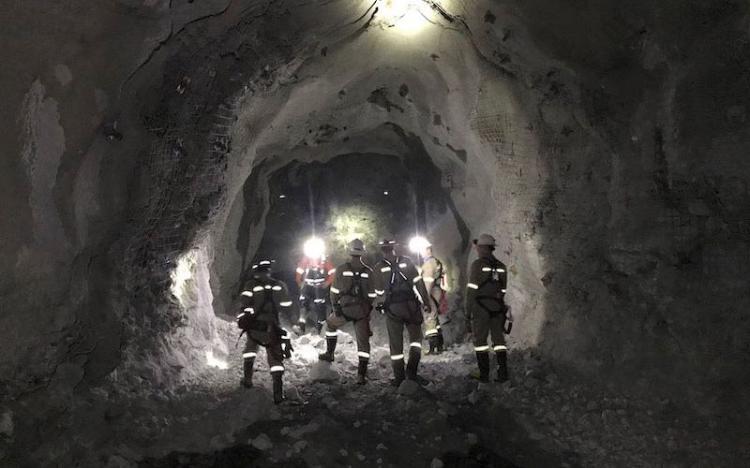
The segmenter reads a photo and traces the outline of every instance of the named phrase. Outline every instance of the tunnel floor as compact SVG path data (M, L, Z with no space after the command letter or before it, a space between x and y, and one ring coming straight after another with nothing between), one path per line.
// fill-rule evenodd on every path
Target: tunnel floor
M614 466L737 466L737 454L723 449L725 443L708 424L689 418L669 401L646 402L629 398L617 389L584 384L557 374L527 351L510 353L511 383L480 384L468 378L476 363L469 345L452 346L440 356L423 356L421 374L431 382L427 386L396 389L390 386L391 369L388 349L379 342L373 347L367 386L356 386L356 347L351 336L342 331L334 364L317 362L317 353L326 345L320 337L309 335L294 339L295 355L286 362L285 385L287 401L276 407L272 402L270 377L261 351L252 390L238 387L241 374L239 359L233 359L228 369L208 368L199 379L171 393L157 393L144 389L141 393L117 398L94 389L82 406L68 410L70 429L36 449L36 453L64 454L76 466L138 467L329 466L531 467Z

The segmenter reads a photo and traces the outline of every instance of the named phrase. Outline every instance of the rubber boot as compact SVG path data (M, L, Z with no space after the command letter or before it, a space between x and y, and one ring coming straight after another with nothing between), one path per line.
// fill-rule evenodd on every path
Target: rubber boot
M366 384L367 382L366 374L369 360L367 358L359 357L358 371L357 384L362 385Z
M252 380L253 376L253 370L255 358L252 357L248 358L243 358L243 371L244 375L241 384L246 388L252 388L253 386Z
M391 385L397 387L405 380L405 376L404 361L402 358L397 360L392 360L392 365L394 377L391 381Z
M326 336L326 345L327 349L325 353L319 354L319 360L330 362L334 362L334 354L337 343L337 336Z
M498 382L504 382L508 381L507 356L507 351L501 351L496 353L497 365L497 375L495 380Z
M489 352L476 352L477 361L479 370L478 374L476 373L472 374L472 378L473 378L482 382L489 382Z
M283 375L283 371L279 371L277 372L272 372L273 390L273 395L274 403L277 404L281 403L284 399L283 390L283 384L282 379Z
M435 354L437 345L436 335L432 335L428 337L429 347L429 348L426 354L430 355Z
M406 369L406 375L408 379L416 381L419 385L425 385L429 382L427 380L417 374L419 364L421 357L421 349L410 345L409 360Z
M438 329L438 333L436 341L436 346L437 354L441 354L444 350L444 338L441 329Z

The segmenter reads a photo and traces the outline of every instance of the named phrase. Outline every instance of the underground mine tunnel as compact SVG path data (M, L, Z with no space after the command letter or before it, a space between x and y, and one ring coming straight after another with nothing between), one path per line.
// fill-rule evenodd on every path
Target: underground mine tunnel
M0 133L0 466L145 467L204 466L425 466L436 467L679 466L749 466L750 274L750 124L750 6L743 0L584 1L564 0L108 0L37 1L0 3L2 122ZM425 337L404 336L404 359L390 345L401 309L412 333L429 333L437 314L443 336L442 353ZM428 241L445 274L424 296L440 295L432 307L419 290L431 276L429 254L408 249L412 237ZM301 326L308 278L323 317L341 328ZM406 307L392 301L399 281L396 270L417 289L400 289ZM272 319L242 335L238 323L257 325L256 308ZM481 288L492 288L493 309L478 307ZM366 315L353 319L342 305L346 296ZM388 266L380 258L392 248L405 257ZM370 271L346 264L353 252L375 271ZM333 267L314 279L310 272L322 269L321 248ZM498 336L480 341L488 316ZM246 348L249 336L262 346Z

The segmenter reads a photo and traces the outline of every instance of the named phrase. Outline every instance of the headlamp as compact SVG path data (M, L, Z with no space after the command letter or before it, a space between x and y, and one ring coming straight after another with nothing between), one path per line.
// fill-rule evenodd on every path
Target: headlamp
M312 237L305 242L303 246L303 251L305 256L312 259L316 259L323 258L325 254L325 244L322 239L316 237Z
M414 236L409 242L409 250L414 253L420 253L426 248L431 246L431 244L426 238L419 236Z

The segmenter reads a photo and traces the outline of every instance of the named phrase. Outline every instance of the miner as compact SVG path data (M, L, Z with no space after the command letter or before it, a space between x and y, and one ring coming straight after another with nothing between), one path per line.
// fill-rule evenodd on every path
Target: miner
M510 309L505 302L507 283L507 267L493 255L497 243L494 238L487 234L483 234L473 241L478 257L471 265L466 292L466 301L465 305L467 330L472 333L479 373L472 376L483 382L489 382L490 362L488 336L491 336L492 346L497 362L497 381L503 382L508 380L507 359L507 349L504 334L510 332L512 317Z
M316 331L320 333L327 314L327 301L330 287L333 281L335 269L332 264L325 256L325 245L321 239L314 237L305 242L303 250L304 256L297 265L296 272L296 281L300 291L300 312L298 323L293 327L295 332L299 334L304 334L308 324L313 324Z
M422 384L427 382L417 375L421 352L423 313L429 313L430 307L426 302L428 296L424 282L412 260L396 253L396 241L385 238L380 244L383 257L374 267L376 293L378 297L378 308L385 314L389 339L390 353L394 376L393 385L398 386L407 377ZM404 356L403 331L405 327L409 336L409 358L405 373Z
M289 334L279 326L279 312L292 306L287 287L283 282L272 277L271 260L262 260L252 266L252 277L245 284L241 293L241 309L236 321L243 334L247 334L247 339L243 354L243 366L244 376L241 382L243 386L248 388L252 387L253 368L259 345L265 347L268 364L273 383L273 397L276 404L280 403L283 399L282 377L284 372L283 359L290 357L292 349Z
M362 257L365 252L365 247L362 241L354 238L348 245L349 261L337 267L334 280L330 290L332 310L326 321L326 352L319 355L320 360L332 362L337 342L337 330L350 321L353 325L357 342L358 356L358 384L365 384L367 368L370 357L370 347L369 338L371 334L369 323L373 301L376 297L372 283L372 269L363 262Z
M422 262L420 270L428 295L429 312L425 314L425 335L429 344L428 354L438 354L443 352L444 340L441 325L441 316L447 314L447 304L445 287L445 273L443 263L433 255L432 245L427 239L417 238L413 249L418 251Z

